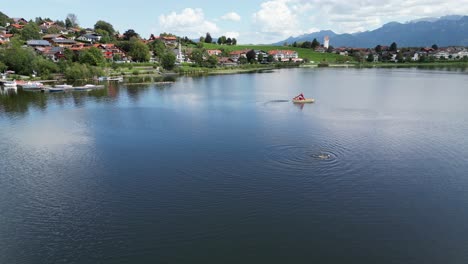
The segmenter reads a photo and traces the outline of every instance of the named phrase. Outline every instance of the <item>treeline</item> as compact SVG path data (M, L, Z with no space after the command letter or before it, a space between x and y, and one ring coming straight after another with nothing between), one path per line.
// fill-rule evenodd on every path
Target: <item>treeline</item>
M199 40L200 43L210 43L222 45L237 45L237 39L224 36L224 35L218 38L217 41L214 41L210 33L206 33L206 35L205 37L201 36Z

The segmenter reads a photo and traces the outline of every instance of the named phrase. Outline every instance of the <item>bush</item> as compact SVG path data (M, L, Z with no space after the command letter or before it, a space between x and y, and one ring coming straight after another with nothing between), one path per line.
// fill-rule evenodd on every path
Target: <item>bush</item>
M137 70L135 70L131 73L134 75L139 75L139 71Z

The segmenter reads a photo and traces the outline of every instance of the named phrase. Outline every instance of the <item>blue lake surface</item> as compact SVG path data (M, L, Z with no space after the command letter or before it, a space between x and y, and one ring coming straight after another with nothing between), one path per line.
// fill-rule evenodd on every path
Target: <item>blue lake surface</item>
M263 73L200 77L181 77L172 85L144 85L110 84L103 90L86 93L41 94L19 91L0 95L0 263L416 263L468 263L468 78L467 72L411 69L286 69ZM289 99L302 92L316 99L316 104L294 106Z

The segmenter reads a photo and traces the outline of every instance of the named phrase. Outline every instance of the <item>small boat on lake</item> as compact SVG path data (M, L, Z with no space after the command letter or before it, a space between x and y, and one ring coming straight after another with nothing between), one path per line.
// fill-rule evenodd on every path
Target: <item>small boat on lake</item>
M303 94L302 93L292 99L293 103L301 104L308 103L314 103L315 101L315 99L311 98L305 98Z

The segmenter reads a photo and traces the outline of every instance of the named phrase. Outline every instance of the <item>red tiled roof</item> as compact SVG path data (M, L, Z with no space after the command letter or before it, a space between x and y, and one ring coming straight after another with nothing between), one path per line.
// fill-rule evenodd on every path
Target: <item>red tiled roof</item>
M15 24L11 24L11 26L17 29L22 29L24 26L25 25Z

